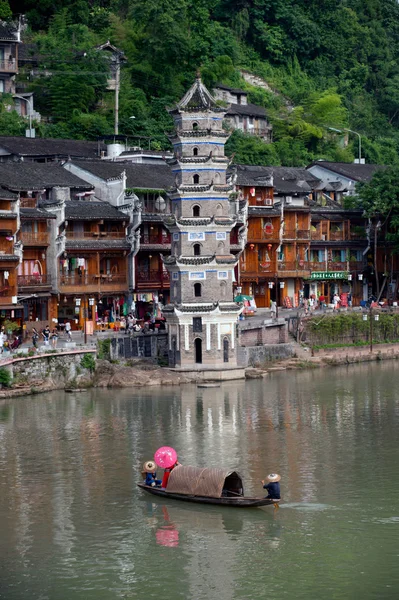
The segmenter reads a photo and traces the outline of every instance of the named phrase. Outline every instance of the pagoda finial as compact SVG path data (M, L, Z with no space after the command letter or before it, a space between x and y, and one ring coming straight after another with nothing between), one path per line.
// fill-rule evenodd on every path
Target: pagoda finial
M199 68L198 68L196 72L196 79L200 81L201 79L201 72Z

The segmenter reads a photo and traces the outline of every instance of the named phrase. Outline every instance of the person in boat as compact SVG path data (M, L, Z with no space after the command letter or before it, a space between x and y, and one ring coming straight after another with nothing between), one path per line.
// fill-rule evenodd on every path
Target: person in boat
M268 491L268 496L265 498L272 499L281 499L280 488L280 484L281 476L275 473L271 473L266 477L266 481L262 479L263 488Z
M166 488L167 486L168 480L171 472L175 467L180 465L180 464L177 460L176 462L172 467L165 469L162 481L162 485L161 486L162 488Z
M157 479L156 469L156 465L154 461L146 461L143 466L143 470L142 474L145 480L145 484L152 487L160 487L162 483L160 479Z

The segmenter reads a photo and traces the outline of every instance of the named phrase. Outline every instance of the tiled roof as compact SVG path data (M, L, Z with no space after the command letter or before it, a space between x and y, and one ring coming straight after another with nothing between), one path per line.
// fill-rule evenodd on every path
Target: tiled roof
M305 169L292 167L259 166L251 165L234 165L237 176L237 185L246 186L258 186L273 187L277 193L308 193L321 181Z
M12 41L17 42L18 40L17 30L16 26L12 23L8 23L4 21L0 21L0 40Z
M306 168L308 169L314 166L326 169L344 177L357 181L369 181L376 171L387 168L384 165L368 164L346 163L323 161L315 161Z
M60 187L78 188L87 190L92 189L93 186L72 174L67 171L60 165L56 163L13 162L7 163L0 163L0 185L15 191L38 190L45 188Z
M56 215L45 210L38 208L20 208L20 214L21 218L34 219L55 219Z
M50 157L62 159L73 158L94 158L98 157L98 152L106 149L106 147L102 142L98 142L82 140L55 139L47 138L28 138L20 136L0 136L0 147L5 149L9 153L16 156L33 158L40 157Z
M0 261L18 261L19 263L19 257L15 255L9 254L0 254Z
M230 86L220 83L218 83L214 85L214 89L219 89L228 91L232 93L233 94L243 94L247 95L249 93L239 88L234 88Z
M260 106L252 104L248 104L244 105L240 104L231 104L227 111L226 116L231 115L252 116L264 118L266 119L266 112L264 108Z
M120 177L122 172L125 171L127 179L126 188L164 190L170 188L174 183L174 178L170 168L167 164L144 164L118 161L114 162L103 160L84 161L72 160L72 164L89 173L101 179L106 180L114 179Z
M81 239L70 239L70 238L66 240L66 249L102 249L120 249L125 250L131 247L129 243L126 239L106 240L102 238L98 239L87 240Z
M3 188L0 188L0 199L10 200L11 201L15 201L18 199L18 195L11 192L10 191Z
M65 218L68 220L90 220L107 219L127 221L129 217L107 202L95 202L82 200L78 202L66 202L65 207Z

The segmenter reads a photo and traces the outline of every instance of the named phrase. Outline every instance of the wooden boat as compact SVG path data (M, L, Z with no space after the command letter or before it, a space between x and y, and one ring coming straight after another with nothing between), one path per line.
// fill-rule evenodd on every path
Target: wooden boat
M236 507L255 507L279 504L280 500L268 499L260 497L245 497L242 479L238 472L227 469L203 468L179 465L171 471L166 488L148 486L143 482L137 484L141 489L149 493L160 497L207 504L213 504Z

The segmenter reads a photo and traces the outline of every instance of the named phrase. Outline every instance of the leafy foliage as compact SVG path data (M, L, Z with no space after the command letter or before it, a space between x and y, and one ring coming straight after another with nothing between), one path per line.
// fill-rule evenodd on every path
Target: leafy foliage
M364 154L368 162L398 163L399 142L399 6L396 0L344 0L256 0L110 0L11 0L12 11L26 14L31 28L30 40L38 45L40 57L39 76L28 80L38 109L51 123L38 129L42 135L92 138L113 131L113 93L106 90L107 60L93 49L107 39L125 52L127 61L122 71L120 102L120 131L155 148L167 148L169 143L165 133L172 123L164 107L176 101L192 82L196 70L200 67L205 83L211 87L218 81L245 88L249 93L249 100L265 107L274 128L274 143L266 149L263 142L234 135L227 149L239 156L241 162L302 165L314 158L352 161L356 152L356 140L350 138L348 148L342 147L343 137L326 129L348 127L362 134ZM249 86L240 77L240 69L246 69L264 78L270 86L270 91ZM7 0L0 0L0 16L2 8L7 12Z
M10 373L6 368L2 367L0 367L0 384L5 387L10 387L12 378Z

